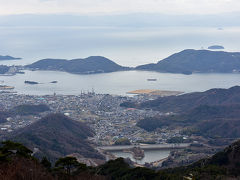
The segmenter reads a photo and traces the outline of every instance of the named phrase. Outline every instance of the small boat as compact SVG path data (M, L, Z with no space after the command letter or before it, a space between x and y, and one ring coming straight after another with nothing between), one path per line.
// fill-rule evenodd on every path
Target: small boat
M24 81L25 84L30 84L34 85L35 84L40 84L38 82L32 81Z

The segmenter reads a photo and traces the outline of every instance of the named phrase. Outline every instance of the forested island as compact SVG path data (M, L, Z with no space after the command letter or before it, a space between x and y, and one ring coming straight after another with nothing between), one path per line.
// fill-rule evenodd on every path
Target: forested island
M87 58L83 59L74 59L70 60L62 59L43 59L28 65L24 66L24 69L36 70L62 71L77 74L87 74L106 73L119 71L140 70L155 71L163 73L179 73L187 75L191 75L193 73L240 73L240 52L229 52L219 51L201 50L187 49L177 53L176 53L156 63L147 64L138 66L134 68L122 66L107 58L100 56L91 56ZM0 73L3 74L7 72L10 67L1 65L0 69ZM220 46L213 46L208 48L220 49Z
M208 49L215 50L225 49L223 46L219 45L212 45L214 46L209 46Z
M38 82L32 81L24 81L25 84L29 84L33 85L40 84Z
M98 56L93 56L83 59L75 59L71 60L59 59L45 59L41 60L29 65L25 66L26 68L34 70L44 70L63 71L78 74L86 74L105 73L119 71L129 70L131 68L121 66L110 60L104 57Z
M230 73L239 72L240 70L240 53L238 52L234 53L230 52L217 51L201 50L199 50L188 49L172 55L162 60L155 64L153 64L155 63L138 66L137 65L136 70L144 70L161 72L172 73L192 74L193 73Z

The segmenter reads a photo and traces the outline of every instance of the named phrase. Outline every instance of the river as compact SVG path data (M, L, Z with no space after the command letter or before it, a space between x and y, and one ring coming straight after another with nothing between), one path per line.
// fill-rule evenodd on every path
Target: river
M143 159L139 160L135 160L132 155L133 154L121 151L111 151L111 153L117 157L129 158L133 161L139 164L151 163L152 162L163 159L169 156L170 152L170 150L164 149L160 150L146 150L144 151L145 155Z

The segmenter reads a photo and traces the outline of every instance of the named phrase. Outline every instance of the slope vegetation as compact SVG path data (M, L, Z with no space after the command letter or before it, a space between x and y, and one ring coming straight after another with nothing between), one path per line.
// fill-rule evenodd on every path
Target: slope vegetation
M181 112L185 112L192 109L202 105L207 105L211 106L218 105L227 105L240 104L240 86L236 86L228 89L211 89L204 92L202 92L190 93L178 96L161 97L155 100L147 101L140 104L132 103L130 102L122 104L123 107L128 107L147 108L151 108L151 109L163 112L173 112L177 113Z
M161 179L165 180L200 179L198 180L215 179L240 179L240 141L233 143L222 151L217 153L211 157L203 159L189 166L180 166L180 167L156 171L151 169L140 167L132 167L122 158L117 158L119 159L109 161L103 165L93 168L77 162L75 158L71 157L61 158L55 163L55 167L52 168L50 162L46 159L41 161L41 163L36 159L31 156L31 150L30 150L18 143L7 141L0 149L0 178L8 180L15 179L33 179L31 180L40 179L48 180L59 179L70 179L74 180L83 179L94 179L103 180L107 179L116 180L137 180L141 179L148 180L157 180Z
M151 109L162 112L172 112L172 115L151 117L140 120L137 124L140 127L148 131L153 131L158 128L161 128L165 126L173 128L179 126L183 128L187 127L194 130L194 134L201 135L206 137L217 138L240 138L240 86L236 86L228 89L213 89L203 92L191 93L178 96L162 97L158 98L158 99L141 103L125 102L120 106L127 107L144 108Z
M195 72L204 73L214 72L223 73L230 73L238 71L239 73L240 69L240 53L233 53L220 51L198 50L188 49L172 55L160 61L156 64L149 64L136 67L136 69L143 70L157 71L164 72L175 73L179 73L190 74Z
M61 114L51 114L34 123L29 126L19 130L13 134L9 137L14 140L22 143L28 147L32 149L37 148L36 156L41 156L44 154L50 158L53 159L73 153L78 153L85 157L90 158L96 158L103 159L103 157L92 147L87 138L93 136L94 132L87 126L83 123L69 119L69 118Z
M129 68L121 66L110 60L104 57L98 56L92 56L85 59L75 59L71 60L57 59L46 59L40 60L32 64L25 66L28 68L36 70L46 70L63 71L71 73L81 74L102 73L112 72L124 70L128 70Z

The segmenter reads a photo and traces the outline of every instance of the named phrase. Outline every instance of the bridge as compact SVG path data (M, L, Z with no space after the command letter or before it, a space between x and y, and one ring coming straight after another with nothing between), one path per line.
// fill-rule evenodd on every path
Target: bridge
M148 145L144 144L134 145L126 145L110 146L101 146L96 148L98 149L108 151L117 151L129 149L135 147L139 147L144 150L152 150L169 149L182 149L186 148L190 146L190 143L181 143L177 144L154 144Z

